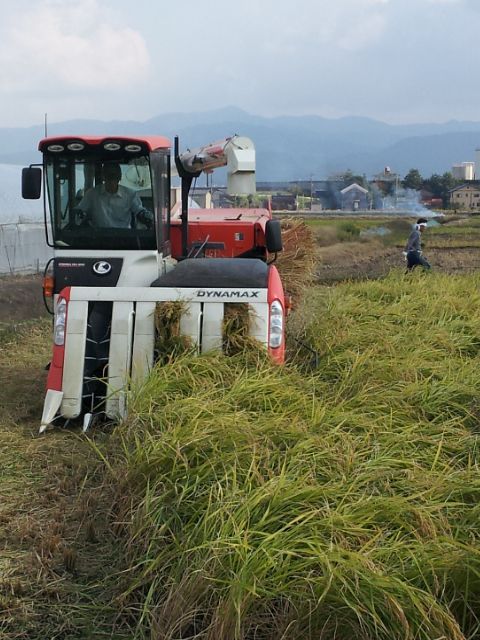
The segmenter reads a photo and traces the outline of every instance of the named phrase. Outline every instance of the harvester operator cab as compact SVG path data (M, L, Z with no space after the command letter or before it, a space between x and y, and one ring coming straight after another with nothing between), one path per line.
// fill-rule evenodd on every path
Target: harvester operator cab
M48 138L38 145L43 154L44 183L50 216L47 225L49 243L57 249L88 250L158 250L164 254L169 235L170 159L168 148L152 149L141 140L123 139L110 140L91 138L72 140ZM40 197L39 189L41 182L38 177L39 168L31 167L23 171L22 189L24 197Z

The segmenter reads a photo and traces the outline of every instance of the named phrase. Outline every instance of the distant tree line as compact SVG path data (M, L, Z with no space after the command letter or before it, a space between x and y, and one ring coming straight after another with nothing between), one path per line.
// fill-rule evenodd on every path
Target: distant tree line
M401 183L404 188L420 191L424 190L430 192L433 197L442 199L444 206L447 206L449 199L449 191L455 187L463 183L465 181L454 178L450 171L442 174L433 174L428 178L423 178L418 169L412 168L405 176Z

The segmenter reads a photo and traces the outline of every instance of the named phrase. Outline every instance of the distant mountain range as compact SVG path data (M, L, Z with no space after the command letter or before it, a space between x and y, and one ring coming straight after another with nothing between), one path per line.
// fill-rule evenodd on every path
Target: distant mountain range
M412 168L417 168L424 177L450 170L453 164L475 160L475 149L480 146L480 122L452 121L440 124L391 125L368 118L354 117L331 119L315 116L288 116L269 118L253 115L232 106L212 111L164 114L143 122L125 121L72 120L48 125L48 135L88 134L97 135L155 134L170 137L179 136L181 149L192 148L236 133L250 137L254 142L257 153L257 180L261 181L322 179L336 173L348 170L370 177L388 167L403 176ZM23 165L38 161L37 143L44 135L44 125L25 128L0 128L0 163Z

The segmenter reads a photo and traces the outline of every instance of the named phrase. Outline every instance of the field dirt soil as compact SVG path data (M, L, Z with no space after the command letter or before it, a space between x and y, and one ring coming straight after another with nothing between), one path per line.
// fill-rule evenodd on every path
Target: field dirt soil
M405 262L400 247L386 247L379 243L372 242L366 243L340 243L318 249L318 265L316 271L316 282L326 284L349 279L372 279L384 276L392 269L405 269ZM480 248L459 247L461 248L452 248L432 249L424 252L433 269L452 274L465 273L480 269Z
M5 326L14 326L26 320L48 316L43 300L42 293L42 277L39 275L26 275L24 276L5 276L0 278L0 299L2 304L0 306L0 327Z

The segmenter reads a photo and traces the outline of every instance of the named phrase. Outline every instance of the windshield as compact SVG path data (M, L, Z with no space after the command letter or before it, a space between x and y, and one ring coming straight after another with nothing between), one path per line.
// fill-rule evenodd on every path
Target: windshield
M96 156L86 157L46 155L47 190L51 220L54 246L81 249L156 249L155 220L155 207L149 159L146 155L126 158L118 157L114 159Z

